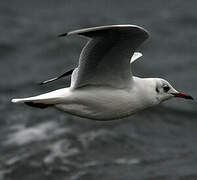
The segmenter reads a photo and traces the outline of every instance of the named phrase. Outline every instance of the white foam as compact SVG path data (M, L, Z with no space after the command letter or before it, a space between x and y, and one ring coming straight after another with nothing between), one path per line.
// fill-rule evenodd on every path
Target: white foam
M44 139L49 139L55 136L69 131L68 129L59 127L59 126L57 123L53 122L46 122L48 123L43 123L36 126L26 128L26 127L22 125L12 126L11 129L14 132L10 134L4 144L7 145L13 145L11 144L21 145L37 141L46 140Z

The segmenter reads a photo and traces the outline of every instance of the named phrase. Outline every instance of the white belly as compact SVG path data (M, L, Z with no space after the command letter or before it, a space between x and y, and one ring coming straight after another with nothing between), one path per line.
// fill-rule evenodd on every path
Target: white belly
M71 91L68 94L64 101L63 100L60 104L56 104L55 107L68 113L82 117L85 117L90 119L103 120L109 120L116 119L128 116L138 111L139 110L144 108L146 103L143 104L140 97L136 95L132 92L124 90L108 88L105 89L101 88L90 87L86 88L85 87L83 88ZM141 101L140 103L138 102Z

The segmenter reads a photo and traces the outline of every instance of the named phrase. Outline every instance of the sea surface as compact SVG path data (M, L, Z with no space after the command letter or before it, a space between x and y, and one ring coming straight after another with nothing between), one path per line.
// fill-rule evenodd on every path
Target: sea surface
M57 38L57 35L69 31L87 27L114 24L135 24L146 28L150 33L150 38L137 50L143 53L143 57L132 65L132 70L135 75L142 77L161 77L170 81L175 88L192 95L197 100L197 0L187 0L124 0L120 1L116 0L86 0L82 1L72 0L11 0L0 0L0 7L0 180L197 180L197 105L196 101L177 99L170 100L154 108L149 109L135 115L117 121L101 122L76 117L51 108L43 110L21 105L11 104L10 99L16 97L25 97L35 95L68 86L71 82L69 77L45 86L37 85L42 81L60 74L77 66L79 54L86 41L78 37Z

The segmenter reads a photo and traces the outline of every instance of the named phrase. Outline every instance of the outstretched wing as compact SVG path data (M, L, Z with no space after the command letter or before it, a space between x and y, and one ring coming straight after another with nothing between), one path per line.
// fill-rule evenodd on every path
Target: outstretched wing
M111 86L117 88L125 88L131 85L132 75L130 68L130 59L138 46L148 38L148 32L144 29L138 26L132 25L112 25L110 26L105 26L83 29L74 31L64 34L60 35L60 36L76 34L84 36L89 39L87 43L83 49L80 55L78 69L77 67L73 73L74 81L71 86L74 88L77 88L88 85L107 86Z
M134 53L130 60L130 64L132 64L135 60L139 59L142 55L142 53L138 52L134 52Z

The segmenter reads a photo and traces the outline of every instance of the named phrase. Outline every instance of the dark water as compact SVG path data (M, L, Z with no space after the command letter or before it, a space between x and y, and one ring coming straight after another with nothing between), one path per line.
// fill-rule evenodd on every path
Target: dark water
M77 37L73 37L58 39L56 35L67 31L85 27L112 24L138 24L150 31L151 37L139 50L144 54L143 58L134 65L135 75L147 77L162 77L168 80L178 89L197 97L197 63L196 59L197 53L197 1L173 0L148 0L107 1L86 0L82 1L72 0L13 1L4 0L0 2L0 75L1 79L0 98L0 179L5 180L55 180L178 180L197 180L197 105L195 101L178 100L171 100L159 106L119 121L107 122L97 122L72 116L52 109L42 110L32 108L22 105L10 104L10 98L33 95L64 87L69 85L69 78L41 88L36 84L43 80L54 76L76 66L80 51L85 41Z

